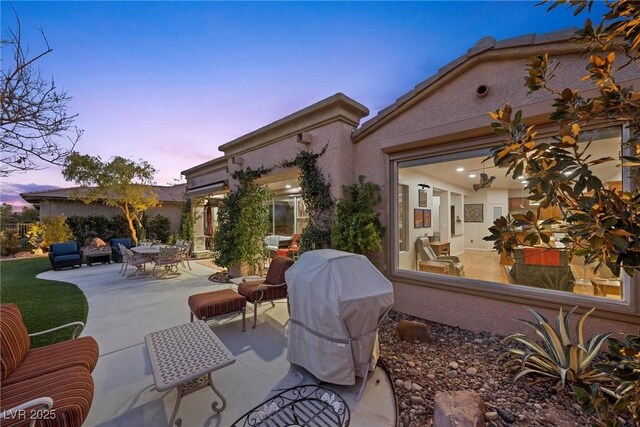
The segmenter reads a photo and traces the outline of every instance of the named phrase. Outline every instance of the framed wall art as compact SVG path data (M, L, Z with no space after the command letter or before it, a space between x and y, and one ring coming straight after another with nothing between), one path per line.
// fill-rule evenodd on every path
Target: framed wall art
M484 222L484 218L483 212L484 214L483 204L464 204L464 222L476 223L480 223Z
M429 209L424 209L423 212L423 227L425 228L429 228L432 226L431 221L431 210Z
M422 189L418 189L418 206L421 207L427 207L428 203L428 194L427 190Z
M423 209L414 209L414 228L423 228Z

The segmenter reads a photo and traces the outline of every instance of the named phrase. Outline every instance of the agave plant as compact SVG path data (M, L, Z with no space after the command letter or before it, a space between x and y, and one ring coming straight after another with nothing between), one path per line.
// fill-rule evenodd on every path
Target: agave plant
M511 348L502 353L500 357L511 357L511 363L519 361L522 365L514 380L530 374L546 376L559 379L558 386L564 387L566 382L594 383L607 380L608 376L592 367L591 362L598 353L603 343L612 334L606 333L597 335L585 342L583 331L583 327L587 318L595 309L591 309L580 318L576 326L577 343L569 333L571 317L577 306L565 314L560 310L555 328L550 325L546 318L535 310L529 309L536 319L537 323L525 320L520 320L532 328L541 339L541 343L523 334L513 334L505 338L504 342L517 342L525 346L525 350L518 348Z

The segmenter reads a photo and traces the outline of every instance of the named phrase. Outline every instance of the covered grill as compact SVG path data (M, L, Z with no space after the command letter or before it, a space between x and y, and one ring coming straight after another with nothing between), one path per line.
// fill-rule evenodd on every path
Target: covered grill
M378 345L377 330L379 322L384 318L393 305L393 289L391 284L364 256L333 250L317 250L304 253L296 263L285 273L291 307L290 326L287 357L290 362L306 369L322 381L343 385L354 385L356 376L366 378L368 371L374 369L378 356Z

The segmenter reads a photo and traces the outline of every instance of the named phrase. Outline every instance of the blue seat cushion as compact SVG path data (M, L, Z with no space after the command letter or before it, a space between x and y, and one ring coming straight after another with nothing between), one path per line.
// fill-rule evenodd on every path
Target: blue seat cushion
M51 251L55 257L74 254L78 255L78 248L76 242L69 242L67 243L57 243L51 245Z
M54 262L69 261L76 260L80 260L80 255L78 254L70 254L68 255L62 255L54 256Z
M130 238L118 238L116 239L112 239L111 242L111 246L117 249L118 245L118 244L122 244L125 248L129 249L132 247L132 243Z

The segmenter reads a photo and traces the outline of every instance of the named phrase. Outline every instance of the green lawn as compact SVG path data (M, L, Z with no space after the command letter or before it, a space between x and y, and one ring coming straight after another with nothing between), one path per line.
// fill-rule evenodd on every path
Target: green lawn
M70 283L37 279L36 274L52 269L49 260L45 257L0 262L0 302L18 304L29 333L37 332L75 321L86 322L88 310L88 303L82 291L76 286ZM42 337L34 337L31 342L32 347L38 347L70 338L72 332L70 328L65 330L46 335Z

